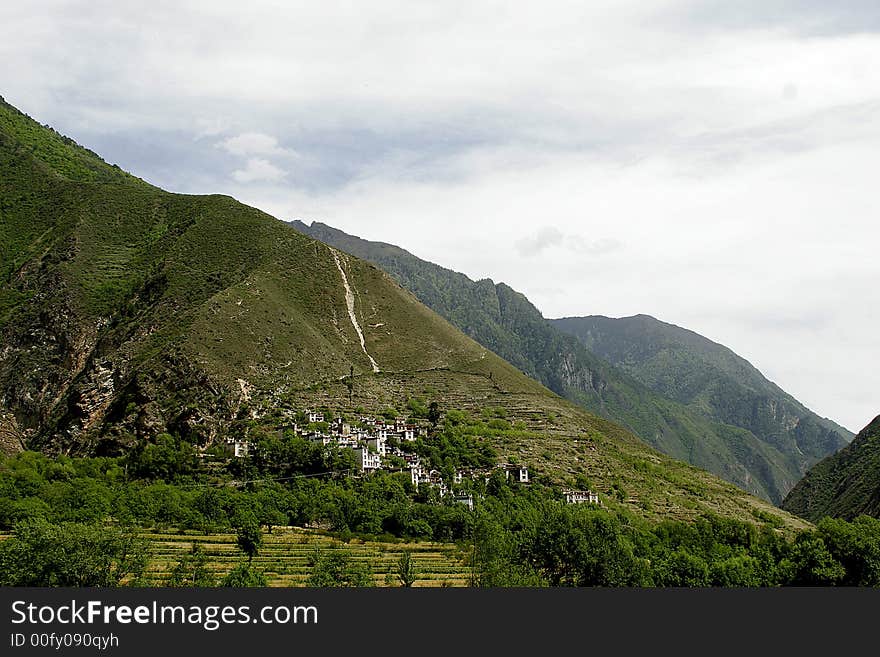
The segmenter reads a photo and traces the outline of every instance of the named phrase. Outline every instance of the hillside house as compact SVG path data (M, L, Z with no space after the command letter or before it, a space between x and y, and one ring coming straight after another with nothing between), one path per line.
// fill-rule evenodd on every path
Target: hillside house
M584 503L595 504L599 504L599 495L590 490L583 491L573 490L567 490L563 492L566 504L580 504Z
M323 413L309 411L307 412L308 422L311 423L319 423L325 421Z
M430 475L424 467L420 465L415 465L410 467L411 481L414 486L418 486L424 483L431 483Z
M331 436L319 432L315 432L308 435L307 438L310 442L316 443L320 443L321 445L326 446L334 443L335 439Z
M295 422L278 425L276 428L277 434L279 438L283 438L285 433L289 431L295 434L299 434L299 425Z
M474 502L472 494L457 494L454 498L455 502L463 504L468 507L469 510L473 510L474 506Z
M416 428L411 426L407 426L402 429L397 431L398 437L406 441L414 441L416 437Z
M516 482L522 484L526 484L530 483L528 467L523 466L507 466L506 473L506 479L510 480L511 479Z
M371 451L366 447L358 447L353 449L358 467L364 472L379 469L381 466L381 456L377 453Z
M249 442L245 440L233 440L232 444L233 450L233 454L235 458L242 458L248 456L249 452Z
M347 437L351 435L351 425L341 420L341 418L338 418L333 421L332 425L332 429L333 433L337 434L343 437Z
M387 447L387 440L379 436L368 436L361 439L363 443L374 451L382 456L387 456L388 452Z

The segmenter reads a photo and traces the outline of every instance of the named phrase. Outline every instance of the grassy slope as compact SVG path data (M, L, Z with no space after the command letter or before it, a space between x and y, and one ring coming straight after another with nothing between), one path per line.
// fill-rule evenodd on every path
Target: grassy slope
M462 274L428 263L393 245L367 241L317 222L310 226L294 221L296 229L380 266L451 323L557 393L595 413L619 423L662 452L708 470L759 496L778 502L806 469L795 449L789 444L776 445L755 436L742 420L727 422L704 412L700 406L690 407L662 390L655 390L591 352L575 337L547 322L525 296L505 285L486 280L474 282Z
M782 505L786 510L812 520L817 520L825 516L839 517L850 520L864 514L880 518L880 416L878 416L845 448L815 465L787 496Z
M559 481L571 483L577 474L587 475L609 503L647 519L694 517L708 510L750 520L771 518L793 528L799 521L700 470L662 456L620 428L574 407L454 328L372 265L344 254L339 257L355 294L355 309L370 352L383 370L373 375L348 316L342 283L331 249L263 213L223 196L171 195L92 159L89 153L35 124L9 106L1 105L0 198L4 271L0 289L7 301L0 356L0 429L18 432L26 444L49 451L113 453L168 429L205 444L230 430L245 408L256 417L276 410L325 403L343 410L350 402L343 377L355 368L354 404L375 410L392 403L400 408L415 394L439 400L447 408L503 407L512 421L525 421L527 429L496 439L499 449Z

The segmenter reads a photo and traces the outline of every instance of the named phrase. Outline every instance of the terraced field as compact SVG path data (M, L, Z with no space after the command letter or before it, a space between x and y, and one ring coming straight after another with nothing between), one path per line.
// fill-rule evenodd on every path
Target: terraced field
M345 548L356 560L365 562L370 566L376 586L387 586L386 579L388 573L392 573L394 587L399 584L393 575L396 563L403 551L410 551L417 570L417 578L414 587L467 586L469 576L464 549L454 544L430 542L388 543L352 539L347 543L317 531L291 527L277 528L270 534L264 534L264 542L259 554L254 560L254 565L264 572L269 586L280 587L305 586L309 573L309 556L320 550ZM209 566L220 578L230 571L242 558L233 534L216 534L144 532L143 536L149 540L152 554L146 580L148 585L162 585L170 571L182 556L190 551L194 543L200 545L208 556Z

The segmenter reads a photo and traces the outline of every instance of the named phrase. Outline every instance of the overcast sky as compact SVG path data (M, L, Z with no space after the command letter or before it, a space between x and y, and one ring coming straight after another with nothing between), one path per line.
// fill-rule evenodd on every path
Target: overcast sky
M880 3L875 0L626 0L514 2L460 1L180 1L32 1L0 4L0 96L146 180L178 193L227 193L283 219L319 220L367 238L396 243L422 257L478 278L491 277L525 293L547 317L595 314L621 316L644 313L687 327L730 347L814 410L857 431L880 411L880 202Z

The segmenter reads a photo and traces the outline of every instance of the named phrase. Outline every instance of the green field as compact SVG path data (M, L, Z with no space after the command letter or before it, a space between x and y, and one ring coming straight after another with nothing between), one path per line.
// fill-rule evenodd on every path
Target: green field
M387 586L386 577L389 571L394 579L392 586L400 585L393 574L397 562L404 551L410 551L418 573L415 587L467 586L469 575L464 548L456 544L421 541L388 543L354 538L346 542L315 530L288 527L275 528L273 532L264 534L264 542L259 554L253 561L256 568L264 572L269 586L278 587L305 586L309 573L309 558L317 550L346 549L355 561L364 562L370 567L376 586ZM142 534L151 544L151 557L145 584L153 586L162 585L171 570L181 557L190 551L194 544L201 546L208 557L208 567L220 578L229 572L242 558L234 534L202 534L193 532L149 531Z

